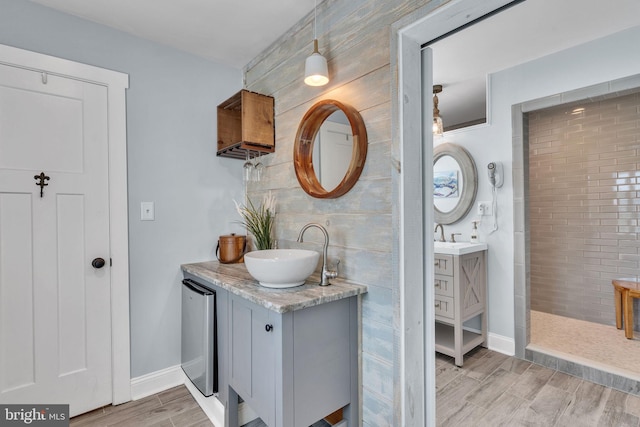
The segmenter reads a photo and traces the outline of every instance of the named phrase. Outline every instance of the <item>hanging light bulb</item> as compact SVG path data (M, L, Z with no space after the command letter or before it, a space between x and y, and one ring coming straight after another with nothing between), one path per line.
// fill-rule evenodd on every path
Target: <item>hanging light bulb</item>
M304 83L310 86L323 86L329 82L327 61L325 57L320 54L318 50L318 42L316 34L316 18L317 0L316 1L314 11L314 52L305 60L305 74Z
M434 104L433 111L433 134L440 136L443 134L443 123L438 107L438 99L437 94L442 92L442 85L433 85L433 106Z

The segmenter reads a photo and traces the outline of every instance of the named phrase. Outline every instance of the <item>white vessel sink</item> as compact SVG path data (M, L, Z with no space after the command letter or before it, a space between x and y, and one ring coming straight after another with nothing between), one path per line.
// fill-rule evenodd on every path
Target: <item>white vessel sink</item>
M303 284L308 277L314 272L318 264L319 253L315 251L300 249L273 249L255 251L245 254L244 259L245 264L248 271L262 286L270 288L289 288L298 286Z
M488 248L486 243L455 242L444 242L434 241L434 252L440 254L461 255L478 251L485 250Z

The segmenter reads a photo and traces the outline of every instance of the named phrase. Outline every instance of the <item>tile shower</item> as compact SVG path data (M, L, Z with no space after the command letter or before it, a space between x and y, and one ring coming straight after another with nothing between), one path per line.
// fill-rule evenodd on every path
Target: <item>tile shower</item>
M588 352L600 353L601 360L615 360L615 351L640 359L640 340L624 340L622 331L615 330L611 277L639 276L639 242L638 235L640 164L640 74L627 77L530 101L512 106L515 243L515 343L516 355L546 366L610 387L640 395L640 376L633 372L583 357ZM572 355L563 353L561 348L535 344L536 336L550 336L559 329L566 329L567 324L581 324L582 341L575 333L573 340L581 343ZM555 300L539 293L553 283L547 292L559 296ZM598 338L614 339L615 345L604 345ZM555 325L539 322L541 317L554 319ZM599 335L595 329L606 331ZM629 346L638 347L629 352Z
M529 139L529 197L531 310L540 311L613 326L615 321L611 280L618 277L637 277L640 273L640 224L640 92L584 103L567 104L528 113ZM637 331L640 318L636 303L634 319Z

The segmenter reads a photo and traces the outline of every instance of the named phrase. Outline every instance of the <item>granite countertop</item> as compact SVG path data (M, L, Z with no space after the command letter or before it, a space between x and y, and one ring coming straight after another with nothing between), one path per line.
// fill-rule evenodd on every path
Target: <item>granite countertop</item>
M275 312L284 313L322 304L362 294L367 292L368 287L338 278L331 280L331 286L319 286L320 279L318 274L312 275L304 285L285 289L274 289L261 286L248 272L243 263L233 264L222 264L217 261L199 262L181 265L182 270L204 280L212 283L232 293Z

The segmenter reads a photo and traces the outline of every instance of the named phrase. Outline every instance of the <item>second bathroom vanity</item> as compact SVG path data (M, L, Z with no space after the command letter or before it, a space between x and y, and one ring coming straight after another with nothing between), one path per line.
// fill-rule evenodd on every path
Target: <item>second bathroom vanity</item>
M487 334L486 291L486 261L487 245L483 243L464 243L434 242L435 274L434 280L435 306L435 321L436 351L453 357L457 366L463 366L463 356L478 345L486 345ZM464 329L464 322L479 316L481 324L479 333Z
M238 427L238 395L246 402L268 426L308 426L336 411L342 411L350 426L359 425L358 390L358 297L366 291L366 287L337 279L332 280L333 285L321 287L316 284L309 284L287 289L271 289L260 286L249 274L243 264L221 264L216 261L182 265L184 276L214 290L217 294L218 330L219 399L225 407L225 426Z

